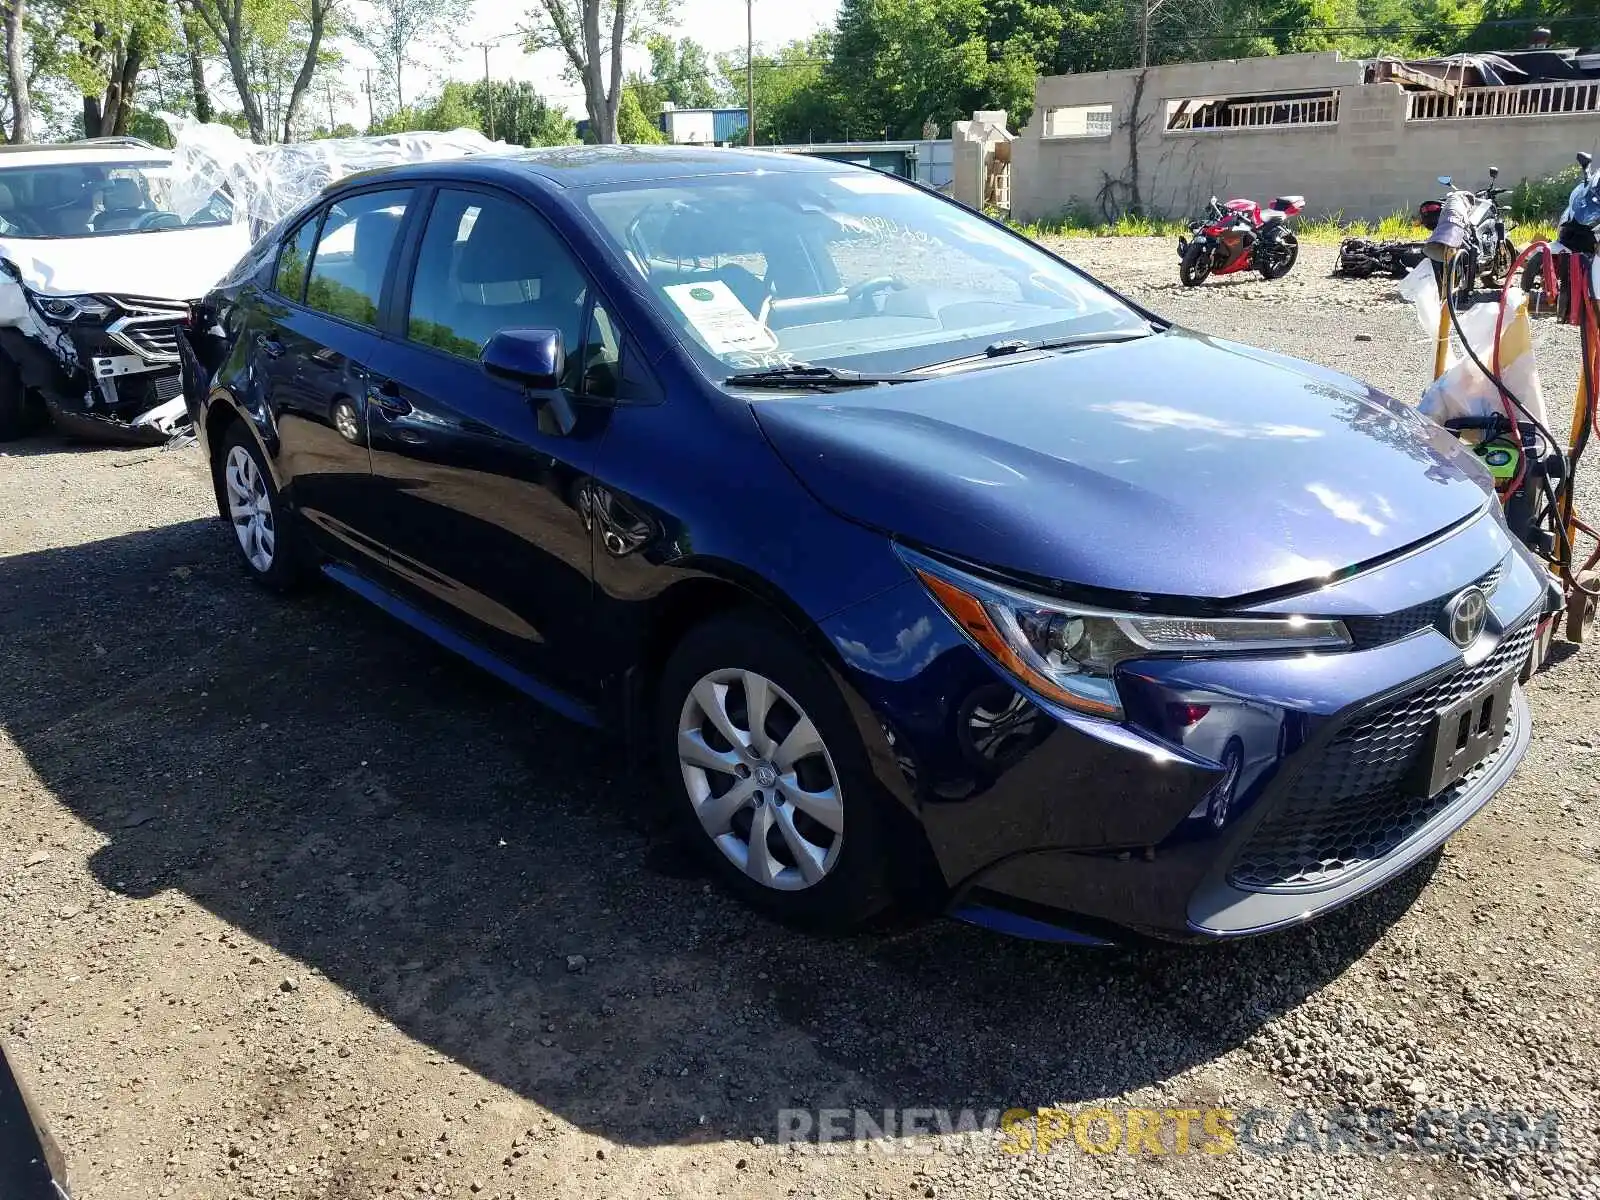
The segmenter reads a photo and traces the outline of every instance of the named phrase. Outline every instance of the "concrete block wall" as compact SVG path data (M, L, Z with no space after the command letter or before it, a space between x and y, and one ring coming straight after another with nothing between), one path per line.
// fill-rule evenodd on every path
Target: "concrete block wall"
M1287 192L1305 195L1310 216L1338 212L1348 219L1375 219L1414 207L1439 191L1436 176L1449 173L1462 183L1482 184L1491 163L1500 166L1502 185L1545 176L1572 162L1576 150L1600 151L1600 112L1517 117L1406 121L1406 95L1397 83L1362 85L1362 63L1326 53L1222 61L1038 79L1032 118L1013 145L1012 212L1017 219L1036 220L1079 208L1095 213L1123 211L1132 200L1132 137L1137 137L1139 195L1146 211L1167 217L1196 214L1209 196L1244 196L1263 201ZM1168 100L1275 93L1332 87L1341 92L1336 124L1166 132ZM1047 138L1042 135L1049 107L1112 103L1114 128L1110 136ZM1137 131L1132 121L1137 96Z

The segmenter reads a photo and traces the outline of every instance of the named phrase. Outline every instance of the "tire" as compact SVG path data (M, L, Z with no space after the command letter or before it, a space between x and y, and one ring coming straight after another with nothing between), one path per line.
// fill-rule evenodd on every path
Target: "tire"
M1268 248L1270 252L1265 258L1261 257L1261 246L1256 247L1257 269L1265 280L1275 280L1287 275L1294 266L1298 256L1298 240L1292 233L1285 232Z
M0 442L15 440L41 428L47 420L42 406L28 392L23 383L17 366L10 358L0 353Z
M278 592L287 592L301 581L304 550L299 528L285 511L261 449L244 422L235 420L225 434L214 465L220 514L232 533L232 543L247 574L263 586Z
M1478 272L1476 253L1467 249L1457 253L1451 264L1451 281L1449 291L1458 309L1471 308Z
M1484 285L1497 290L1505 283L1515 261L1515 251L1509 239L1502 239L1497 246L1495 255L1492 261L1482 274L1482 278Z
M786 627L751 612L716 617L688 632L663 669L657 696L655 740L675 825L718 882L746 902L785 923L820 932L841 933L856 929L890 903L884 805L890 803L869 767L866 749L836 684L816 657ZM759 736L750 734L750 697L761 683L768 699ZM751 853L752 835L762 829L760 856ZM793 742L806 751L796 756L784 748Z
M1553 305L1550 297L1543 291L1543 265L1547 257L1547 252L1541 251L1530 257L1524 266L1519 282L1529 301L1530 313L1546 313L1555 312L1563 323L1567 318L1567 293L1564 274L1560 271L1561 261L1556 259L1556 293Z
M1211 272L1212 257L1209 245L1198 242L1191 244L1186 250L1180 263L1180 281L1184 287L1194 287L1204 282Z

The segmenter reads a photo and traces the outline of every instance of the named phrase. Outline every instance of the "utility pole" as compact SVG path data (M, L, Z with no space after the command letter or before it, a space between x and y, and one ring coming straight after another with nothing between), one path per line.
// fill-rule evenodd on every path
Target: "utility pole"
M369 121L368 132L370 133L375 124L375 117L372 81L372 68L365 68L365 89L368 101L369 113Z
M490 42L480 43L484 59L484 103L488 126L487 134L491 141L495 139L493 103L492 89L490 85L489 53Z
M747 6L747 62L746 79L747 101L747 145L753 147L756 143L755 116L753 92L753 0L746 0Z

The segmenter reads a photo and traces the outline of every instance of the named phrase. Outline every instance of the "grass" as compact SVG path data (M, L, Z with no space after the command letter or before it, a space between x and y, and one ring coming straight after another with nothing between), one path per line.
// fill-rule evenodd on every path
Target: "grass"
M1082 213L1067 212L1054 217L1026 224L1014 223L1013 228L1031 238L1175 237L1188 233L1186 221L1125 215L1112 222L1097 222ZM1297 221L1296 228L1300 241L1310 244L1336 244L1349 236L1387 241L1423 241L1429 234L1409 213L1394 213L1376 222L1344 221L1340 212L1311 220ZM1554 240L1554 225L1547 220L1518 221L1510 239L1519 248L1537 240Z

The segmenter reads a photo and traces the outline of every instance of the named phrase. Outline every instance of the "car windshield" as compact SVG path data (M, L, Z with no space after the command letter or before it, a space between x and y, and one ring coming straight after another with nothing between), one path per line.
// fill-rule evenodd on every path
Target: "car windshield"
M645 278L664 312L687 336L709 370L721 374L802 364L877 371L907 371L977 354L999 342L1149 331L1143 318L1115 297L1027 242L958 207L890 176L842 166L836 171L766 171L591 188L586 202L604 236Z
M186 219L174 210L175 169L165 161L64 162L0 168L0 237L45 239L90 237L226 224L233 219L233 205L220 191Z

